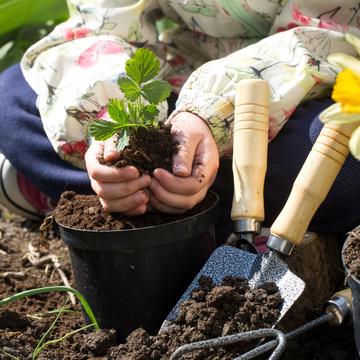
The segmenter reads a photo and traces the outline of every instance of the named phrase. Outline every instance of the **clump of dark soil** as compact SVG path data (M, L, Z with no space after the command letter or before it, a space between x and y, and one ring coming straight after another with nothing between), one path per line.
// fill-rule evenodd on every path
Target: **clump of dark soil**
M358 226L349 233L347 240L347 244L343 251L343 259L345 267L347 268L350 274L354 276L358 279L360 279L360 226Z
M120 213L108 213L104 211L99 199L96 195L81 195L71 191L65 191L62 195L53 214L57 223L68 227L85 230L93 230L98 231L103 230L120 230L159 225L180 220L198 213L210 208L215 202L216 198L214 194L209 192L203 201L190 210L180 215L153 212L149 212L139 216L134 217L130 217Z
M112 162L108 162L100 157L99 162L106 165L117 167L124 167L130 165L135 166L141 174L152 174L156 168L163 168L171 172L172 170L172 156L177 153L179 144L173 138L171 132L171 125L167 126L162 123L159 123L159 128L151 126L149 127L140 127L134 130L131 135L128 146L120 153L120 158Z
M176 320L168 326L156 336L150 336L144 329L138 329L128 336L126 343L112 349L109 353L110 359L123 360L151 360L168 359L179 346L189 343L261 328L270 328L276 321L280 314L279 306L283 303L276 284L269 283L257 288L251 288L245 279L230 277L225 277L221 285L217 287L209 277L201 277L199 281L199 287L193 290L191 298L181 304ZM182 359L232 359L248 349L254 343L242 342L238 344L214 349L199 350L182 356Z

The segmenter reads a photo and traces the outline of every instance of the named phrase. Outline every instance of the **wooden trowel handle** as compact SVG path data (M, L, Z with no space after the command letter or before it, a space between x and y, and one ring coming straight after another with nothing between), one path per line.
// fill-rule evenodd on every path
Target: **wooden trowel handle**
M300 244L311 220L314 214L326 197L349 152L348 145L349 138L359 123L353 124L325 124L294 183L289 197L283 209L275 221L270 230L271 234L286 240L294 245Z
M232 220L247 219L249 218L261 221L264 219L264 208L263 191L267 160L268 135L269 119L269 87L267 81L256 79L241 80L237 86L235 98L234 124L233 147L233 164L234 192L231 215Z

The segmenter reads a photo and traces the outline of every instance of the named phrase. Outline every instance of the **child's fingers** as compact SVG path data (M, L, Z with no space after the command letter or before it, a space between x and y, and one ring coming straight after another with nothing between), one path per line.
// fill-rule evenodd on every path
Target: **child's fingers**
M108 200L114 200L126 197L148 186L151 180L149 176L145 174L145 176L140 177L133 180L115 183L105 183L96 181L91 178L91 185L96 194L101 198Z
M113 137L105 141L104 148L104 159L107 161L112 161L119 158L120 154L116 149L116 141L115 137Z
M149 205L150 205L152 209L155 209L159 211L164 213L175 214L181 214L185 212L187 210L185 209L171 207L167 205L164 204L154 197L155 196L150 195L149 201Z
M167 191L154 177L148 187L152 194L159 202L164 204L171 208L182 209L188 210L195 206L199 202L205 197L207 190L207 186L195 194L191 195L181 195Z
M147 194L142 190L123 198L113 200L109 200L100 198L100 202L102 206L106 212L116 212L127 213L142 207L146 210L146 204L149 198Z
M200 191L205 185L201 178L197 178L190 176L185 178L176 176L173 174L163 169L159 168L153 172L153 177L168 191L175 194L184 195L193 195Z
M143 214L147 211L148 207L147 204L144 204L134 209L128 210L130 211L125 211L124 214L128 216L135 216Z
M175 139L179 141L180 143L179 149L177 154L173 158L173 173L178 176L183 177L188 177L191 173L194 156L198 143L192 137L184 136L175 136Z
M90 178L100 182L105 182L114 183L131 180L135 179L139 177L139 172L135 167L131 166L126 167L122 168L116 168L109 166L103 165L99 163L99 157L103 156L104 152L105 142L93 142L89 148L85 155L85 160L88 174Z

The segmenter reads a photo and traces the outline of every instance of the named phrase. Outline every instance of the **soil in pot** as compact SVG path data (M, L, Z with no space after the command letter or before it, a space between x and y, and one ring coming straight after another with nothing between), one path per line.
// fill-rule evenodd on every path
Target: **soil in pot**
M360 226L358 226L349 233L348 236L346 245L343 251L343 259L345 267L348 269L349 273L358 279L360 279Z
M190 210L180 215L153 212L134 217L130 217L120 213L106 213L101 206L99 199L96 195L81 195L71 191L67 191L63 193L53 214L57 222L67 227L85 230L107 231L108 230L120 230L145 227L159 225L176 221L199 213L209 208L215 203L216 199L215 195L209 192L203 201Z
M176 320L169 325L156 336L150 336L144 329L138 329L128 336L126 343L112 349L108 354L111 360L131 360L168 359L173 352L180 346L192 342L206 340L212 338L262 328L270 328L279 317L282 300L276 284L269 283L257 288L250 288L246 280L240 278L226 277L220 286L215 286L211 279L203 276L199 281L199 287L193 290L191 298L181 304ZM182 359L232 359L253 346L255 342L242 342L237 345L214 349L198 351L183 355Z
M173 138L171 132L171 126L164 125L164 123L160 122L158 127L151 126L147 127L140 127L134 130L129 140L129 144L122 152L121 150L120 158L111 162L107 162L101 157L99 158L99 162L106 165L117 167L124 167L130 165L135 166L142 173L151 174L157 168L163 168L171 172L172 170L172 156L177 153L179 144Z

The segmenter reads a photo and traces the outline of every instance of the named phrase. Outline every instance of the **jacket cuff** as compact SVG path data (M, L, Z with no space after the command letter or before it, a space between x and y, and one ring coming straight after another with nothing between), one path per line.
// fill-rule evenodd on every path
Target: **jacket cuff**
M200 93L193 91L192 92L186 91L186 94L181 94L176 106L175 110L169 117L170 120L176 115L181 112L190 112L200 117L207 123L218 146L219 156L232 156L232 138L234 114L234 106L232 102L224 97L210 93Z

